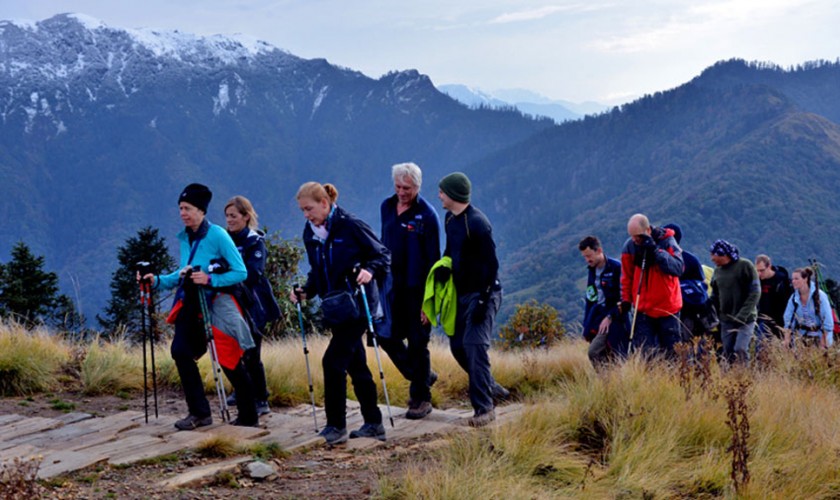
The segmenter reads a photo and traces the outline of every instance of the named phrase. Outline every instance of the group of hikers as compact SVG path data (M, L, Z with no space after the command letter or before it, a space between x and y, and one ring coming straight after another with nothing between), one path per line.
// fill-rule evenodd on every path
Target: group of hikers
M583 333L584 338L590 342L588 354L595 366L637 350L647 355L675 356L675 344L706 335L711 336L720 344L722 358L727 364L749 362L753 339L757 353L772 336L782 339L784 346L806 345L825 349L832 346L836 320L830 298L819 286L818 266L799 267L789 275L785 268L773 265L770 256L759 254L753 263L741 256L737 247L723 239L716 240L709 247L710 259L716 267L708 273L697 257L679 246L683 234L679 225L669 224L659 227L652 226L644 214L635 214L628 221L627 230L629 237L623 245L619 261L606 255L597 236L587 236L580 241L578 247L588 267Z
M296 199L306 221L302 237L310 268L305 283L287 292L293 304L318 296L324 324L332 334L322 360L326 425L319 433L330 446L363 437L385 440L386 434L377 400L377 389L367 364L363 333L375 338L410 385L406 419L422 419L432 411L431 388L438 376L431 368L428 346L432 327L440 322L449 339L452 355L469 376L469 396L475 413L467 423L480 427L495 420L495 403L510 394L492 378L488 353L495 316L503 300L492 228L486 216L470 203L471 182L461 171L452 173L440 179L438 196L445 212L445 250L440 254L440 223L435 209L420 194L423 173L415 163L401 163L390 168L395 193L381 203L381 231L379 237L366 223L337 204L338 190L334 185L308 181L299 188ZM196 361L209 349L235 390L226 402L238 408L233 425L258 426L260 416L269 412L269 396L260 350L266 324L281 316L265 272L266 254L265 235L257 229L257 214L247 198L237 195L224 206L226 229L209 222L207 213L212 194L208 186L192 183L179 194L178 203L184 230L179 233L180 267L170 274L138 273L137 279L159 290L176 289L174 306L167 320L175 326L170 352L177 366L189 413L174 426L183 431L213 424L213 417ZM348 434L346 422L346 375L350 376L365 424Z
M472 185L466 175L457 171L442 178L438 185L446 238L443 255L440 250L441 226L435 209L420 194L423 173L415 163L401 163L390 168L395 193L380 204L381 226L379 237L366 223L337 204L338 190L334 185L308 181L299 188L296 199L304 217L303 241L310 269L305 282L287 292L295 305L318 296L324 324L332 333L322 360L326 425L319 433L330 446L363 437L386 440L376 385L367 364L364 334L387 353L398 370L410 383L407 419L422 419L432 412L431 389L439 376L431 369L429 348L431 328L439 323L449 337L451 354L468 375L470 400L475 413L467 422L476 427L495 421L495 404L510 394L492 378L488 354L494 321L502 300L498 258L489 219L470 202ZM674 356L676 343L717 332L726 363L747 363L753 338L757 339L756 350L772 335L784 339L785 346L799 343L827 348L833 344L834 321L831 301L819 287L812 267L796 268L791 275L765 255L757 256L755 265L740 256L737 246L717 239L708 249L715 268L710 278L697 257L679 246L683 232L677 224L653 227L643 213L631 216L619 261L606 255L597 236L586 236L578 247L589 268L582 336L590 342L588 354L594 365L636 350L648 355ZM271 412L261 347L266 325L282 315L265 271L267 251L254 206L245 196L233 196L224 207L226 228L210 223L206 215L213 195L208 187L193 182L179 194L178 205L184 230L179 233L180 267L170 274L138 273L137 278L157 290L176 290L173 308L167 319L175 327L171 350L186 399L188 415L174 424L179 430L191 430L214 422L197 362L208 350L235 390L224 402L238 409L233 425L258 426L260 416ZM350 376L365 423L348 434L346 419L346 375Z

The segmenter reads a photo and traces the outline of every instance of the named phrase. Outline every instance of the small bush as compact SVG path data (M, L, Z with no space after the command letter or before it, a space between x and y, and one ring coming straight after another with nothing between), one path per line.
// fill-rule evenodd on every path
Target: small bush
M6 462L0 462L0 498L7 499L23 499L40 498L42 490L36 481L37 473L42 459L39 455L38 457L21 458L17 457L10 461Z
M291 454L285 450L277 442L266 443L259 442L251 444L247 451L255 457L261 460L279 459L288 458Z
M58 411L62 411L68 413L76 408L75 403L71 402L64 401L56 398L49 401L51 408Z
M539 303L533 299L525 303L517 305L514 313L506 324L500 328L500 337L499 346L503 349L548 347L565 336L565 329L559 318L558 311L549 305Z
M56 389L61 368L70 360L70 348L59 338L48 334L46 330L29 331L17 324L2 322L0 326L0 393L4 396L18 396Z

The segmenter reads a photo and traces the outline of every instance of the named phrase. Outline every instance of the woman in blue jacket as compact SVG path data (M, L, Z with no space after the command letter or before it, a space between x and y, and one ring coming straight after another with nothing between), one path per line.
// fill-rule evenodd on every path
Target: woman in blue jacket
M330 292L343 291L355 292L359 286L369 286L374 278L381 279L389 272L390 254L367 224L336 205L338 193L334 185L309 182L301 186L296 197L300 208L308 222L304 227L303 238L310 267L306 284L289 295L293 302L317 295L323 300ZM367 325L363 305L358 304L362 312L357 318L340 321L336 318L324 317L325 322L332 323L332 336L322 361L324 376L327 425L321 433L328 444L338 444L347 441L346 418L346 375L350 375L364 420L362 427L350 433L349 438L368 437L385 440L385 430L377 403L377 390L367 363L362 337ZM368 297L371 301L377 294L368 292Z
M222 290L245 280L247 273L244 263L226 230L209 222L205 216L212 194L206 186L199 184L189 184L179 196L179 211L185 229L178 234L180 249L180 270L166 275L146 275L145 279L152 279L156 289L179 288L175 296L183 299L174 319L175 333L170 352L176 364L190 414L174 424L180 430L189 430L212 424L212 415L196 360L208 350L204 322L200 315L199 293L206 293L208 307L212 305L213 325L225 325L227 335L234 337L240 348L246 350L254 347L246 322L232 305L232 298ZM256 426L258 422L251 383L241 360L235 365L226 367L222 359L222 367L239 396L238 417L231 423L235 425ZM207 274L210 266L226 260L228 270L220 274Z
M785 326L784 345L791 346L791 331L795 334L795 341L801 339L805 345L818 346L825 349L833 345L833 330L834 324L832 311L829 299L826 293L821 290L817 291L815 284L812 279L813 272L810 267L794 269L791 280L794 290L788 302L784 315Z
M266 256L265 234L258 229L258 219L257 214L250 201L245 196L235 196L226 203L225 210L227 229L247 268L247 277L244 282L247 293L246 307L256 329L253 336L256 347L246 354L245 364L254 386L258 416L270 413L268 401L269 393L267 387L264 365L261 360L261 346L266 324L280 318L280 310L272 291L271 284L265 274ZM235 393L228 398L228 404L237 405Z

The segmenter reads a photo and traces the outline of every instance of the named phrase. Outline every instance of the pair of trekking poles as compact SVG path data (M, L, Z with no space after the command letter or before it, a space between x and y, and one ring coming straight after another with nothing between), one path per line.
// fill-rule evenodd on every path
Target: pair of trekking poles
M148 339L150 345L151 361L151 368L153 387L155 419L158 419L158 406L155 355L155 305L152 293L152 281L143 277L151 273L151 263L144 261L136 263L137 271L140 277L139 283L139 293L141 317L142 343L143 355L144 403L145 423L149 423L148 380L148 368L146 344Z
M364 285L359 285L361 293L368 325L368 330L372 340L380 378L382 383L389 419L393 429L395 426L390 404L389 396L382 366L376 335ZM296 305L303 348L305 359L313 419L316 433L318 432L313 384L312 379L309 360L309 352L307 344L300 297L297 291L301 287L295 286L293 290L297 297ZM354 266L354 275L358 274L359 266Z
M145 423L149 421L148 387L147 338L150 345L152 382L153 387L155 419L159 417L158 405L155 354L155 304L152 294L152 280L143 277L151 273L151 263L144 261L136 263L137 271L140 275L139 286L141 313L141 327L143 335L142 344L143 354L144 394L144 401ZM226 401L225 387L220 375L222 370L218 360L210 316L203 287L198 287L197 291L205 334L211 359L212 368L217 395L220 401L220 414L224 422L230 422L230 413ZM192 272L200 270L200 266L194 266L185 273L183 280L188 280Z

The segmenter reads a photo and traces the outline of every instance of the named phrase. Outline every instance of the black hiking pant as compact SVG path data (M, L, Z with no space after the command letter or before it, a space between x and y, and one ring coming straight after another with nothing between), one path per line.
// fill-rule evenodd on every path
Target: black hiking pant
M207 345L203 321L188 311L182 309L175 324L175 334L171 347L171 355L178 371L188 408L189 414L203 418L213 415L205 393L203 381L196 361L207 352ZM241 423L249 425L256 424L258 420L257 416L252 383L242 359L233 371L222 366L224 372L237 394L238 417Z
M486 312L483 318L473 319L473 310L480 297L479 293L470 293L458 297L456 317L455 333L450 339L450 349L458 364L467 372L469 380L469 395L476 417L494 410L493 389L496 383L491 374L491 368L488 354L495 315L501 305L502 295L501 290L492 292Z
M263 402L268 400L269 395L264 365L261 359L261 347L263 339L262 332L255 332L252 336L255 343L255 347L247 351L244 357L245 366L253 386L253 390L254 396L257 401ZM238 400L238 391L237 393L237 402Z
M327 425L342 429L346 428L346 376L350 376L356 397L360 404L365 423L378 424L382 423L382 416L377 403L377 390L366 360L366 349L362 341L362 336L366 328L366 319L361 319L334 328L332 337L322 359L322 364L324 373L325 409L327 420Z
M401 374L410 382L409 395L413 403L431 402L431 395L429 383L431 369L430 354L428 347L430 339L431 326L422 324L420 320L420 314L423 298L423 289L400 289L394 291L394 298L391 308L392 321L390 338L377 337L379 344L388 355Z

